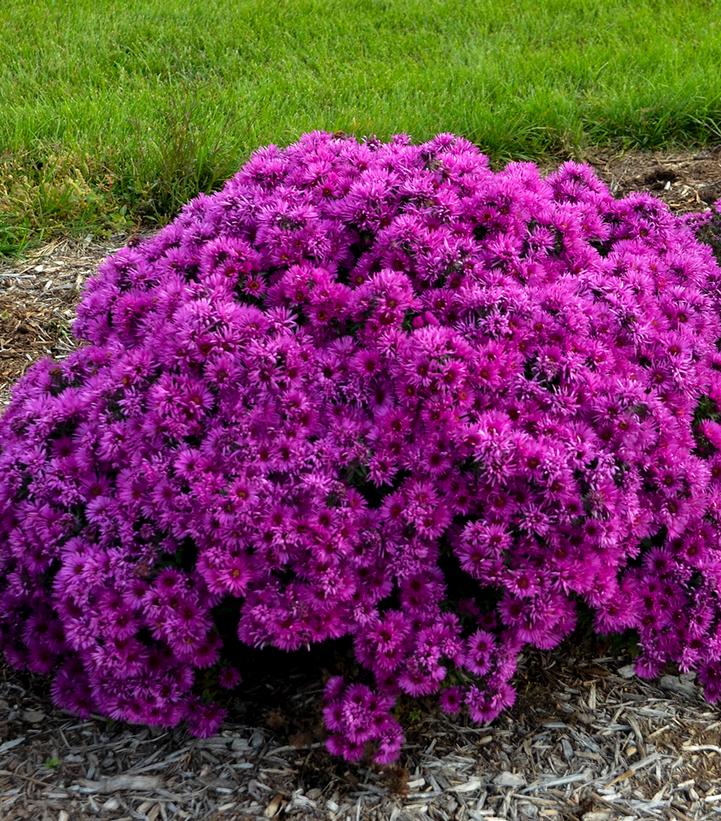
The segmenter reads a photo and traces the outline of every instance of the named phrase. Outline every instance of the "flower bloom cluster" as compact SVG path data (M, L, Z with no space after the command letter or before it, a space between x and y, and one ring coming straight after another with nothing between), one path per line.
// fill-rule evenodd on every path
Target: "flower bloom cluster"
M568 162L546 178L530 163L513 163L496 172L472 143L447 134L418 146L402 135L387 143L312 132L287 149L262 148L219 193L191 200L172 225L107 259L85 291L74 332L87 343L62 362L38 362L19 382L0 425L0 648L11 665L52 676L55 703L80 715L95 711L123 720L168 726L184 722L200 736L217 730L223 709L201 700L199 682L214 674L219 687L235 687L243 673L234 666L244 645L294 650L329 639L351 637L361 681L329 680L324 707L330 751L353 761L370 752L380 764L397 759L404 735L394 712L400 697L436 696L444 710L487 723L514 702L513 678L523 647L553 648L573 631L580 606L591 611L598 632L637 630L640 639L639 674L657 675L669 661L698 672L709 699L721 696L721 434L717 403L721 398L721 273L710 248L695 237L707 217L679 218L647 194L616 199L588 167Z

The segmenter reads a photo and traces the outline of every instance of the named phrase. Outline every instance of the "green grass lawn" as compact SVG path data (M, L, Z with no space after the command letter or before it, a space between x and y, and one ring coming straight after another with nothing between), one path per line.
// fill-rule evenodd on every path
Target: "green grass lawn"
M419 141L441 130L467 135L497 160L572 155L594 143L649 147L721 141L721 9L715 1L641 0L336 0L3 0L0 9L0 252L11 252L55 230L98 230L139 220L164 221L198 190L216 188L258 145L289 142L308 129L330 129L384 137L403 130Z

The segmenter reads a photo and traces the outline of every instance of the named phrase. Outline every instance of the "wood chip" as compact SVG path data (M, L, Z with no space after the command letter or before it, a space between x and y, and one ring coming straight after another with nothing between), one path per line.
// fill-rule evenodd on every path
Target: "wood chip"
M127 775L120 775L95 781L86 779L80 781L80 790L89 793L110 793L118 791L136 791L140 792L155 791L162 788L163 782L158 776Z

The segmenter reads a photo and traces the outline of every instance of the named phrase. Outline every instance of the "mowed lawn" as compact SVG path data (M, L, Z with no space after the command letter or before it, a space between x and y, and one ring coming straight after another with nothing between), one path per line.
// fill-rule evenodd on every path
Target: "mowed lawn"
M3 0L0 9L0 252L10 253L54 231L97 230L143 221L164 221L198 190L216 188L256 147L271 142L285 145L306 130L327 129L384 137L403 131L420 141L439 131L453 131L472 139L497 160L572 155L590 146L608 144L642 147L721 141L721 7L716 1L642 0L374 0Z

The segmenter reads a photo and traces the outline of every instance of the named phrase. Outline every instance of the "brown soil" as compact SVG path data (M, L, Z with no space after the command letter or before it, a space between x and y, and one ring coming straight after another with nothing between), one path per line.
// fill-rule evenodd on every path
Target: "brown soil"
M598 152L585 159L595 166L601 176L610 186L613 193L620 196L636 191L647 191L668 203L670 207L679 212L702 211L721 198L721 146L711 149L702 149L692 152L664 152L646 153L637 151L620 153Z

